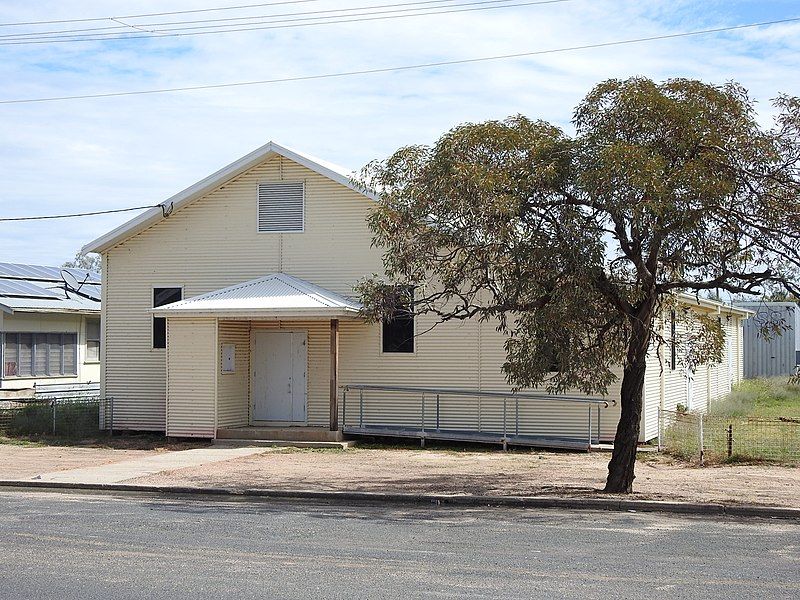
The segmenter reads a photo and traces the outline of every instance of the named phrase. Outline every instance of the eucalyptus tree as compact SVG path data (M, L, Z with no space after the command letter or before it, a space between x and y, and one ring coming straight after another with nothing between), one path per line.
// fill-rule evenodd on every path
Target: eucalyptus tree
M657 83L645 78L606 81L596 86L575 109L572 134L550 123L521 116L455 127L430 146L408 146L364 168L362 183L379 192L380 201L369 217L375 245L383 249L384 273L362 281L358 287L368 319L389 318L402 308L443 321L470 319L492 320L507 336L505 374L514 387L544 387L554 393L577 389L589 394L606 393L621 371L621 411L605 489L609 492L632 492L647 356L663 338L658 318L679 293L700 295L710 291L754 294L767 287L798 295L800 255L800 99L781 95L774 102L774 124L761 126L747 92L739 84L709 85L695 80L675 79ZM719 359L722 334L717 319L699 319L694 364Z

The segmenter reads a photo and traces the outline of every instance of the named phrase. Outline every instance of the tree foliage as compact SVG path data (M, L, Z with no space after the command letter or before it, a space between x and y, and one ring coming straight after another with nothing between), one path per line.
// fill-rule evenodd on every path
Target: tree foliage
M758 125L753 102L739 84L713 85L680 78L659 83L643 78L603 81L574 110L574 136L547 122L518 117L459 126L445 133L433 146L409 146L365 167L362 184L380 192L380 202L369 218L376 245L384 249L384 273L359 284L366 315L374 320L391 313L397 302L396 284L415 286L414 311L444 321L473 318L497 320L498 328L508 334L506 372L510 382L517 387L547 386L554 393L576 388L588 393L605 393L623 366L622 416L609 469L608 491L631 491L647 350L663 338L658 316L681 292L699 295L710 290L753 294L769 286L797 295L800 260L800 99L781 95L775 101L776 121L770 129ZM718 358L723 341L718 319L696 319L699 334L692 360L695 365Z
M77 268L99 273L101 272L102 262L100 255L96 254L85 254L81 252L78 252L73 260L68 261L62 264L62 267L69 268Z

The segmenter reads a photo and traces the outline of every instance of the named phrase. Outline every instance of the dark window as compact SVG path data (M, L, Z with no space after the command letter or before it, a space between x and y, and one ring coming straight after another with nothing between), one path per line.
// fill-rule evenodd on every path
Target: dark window
M414 353L414 322L413 315L404 310L402 313L398 312L392 319L385 319L383 323L383 352L388 353Z
M405 307L398 309L391 318L384 319L382 330L382 348L384 353L414 353L414 316L406 303ZM413 292L413 288L407 288L400 291L410 299Z
M173 287L169 288L154 288L153 293L153 306L154 308L182 300L182 288L178 287ZM155 316L153 318L153 348L166 348L166 318Z
M676 337L676 314L674 310L671 313L671 321L670 325L671 333L670 344L671 358L670 365L672 371L676 369L677 354Z

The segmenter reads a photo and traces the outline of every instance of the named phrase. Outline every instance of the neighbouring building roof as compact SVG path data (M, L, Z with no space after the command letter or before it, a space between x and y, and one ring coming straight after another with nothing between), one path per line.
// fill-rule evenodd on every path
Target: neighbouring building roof
M99 274L82 269L8 263L0 263L0 311L10 314L17 312L66 312L99 313L100 309L101 278Z
M253 317L355 317L361 308L360 304L337 293L306 281L283 273L276 273L153 309L153 314L172 317L182 316Z
M328 162L270 141L268 143L164 201L160 206L147 210L129 221L84 246L82 252L101 252L156 224L166 217L162 208L172 211L177 210L205 195L272 156L282 156L359 193L371 199L376 199L376 195L369 190L365 190L353 182L352 173L343 168Z
M682 293L678 295L679 300L687 304L693 305L705 308L714 312L725 314L734 314L742 317L747 318L755 314L753 311L743 307L716 300L698 297L688 293Z

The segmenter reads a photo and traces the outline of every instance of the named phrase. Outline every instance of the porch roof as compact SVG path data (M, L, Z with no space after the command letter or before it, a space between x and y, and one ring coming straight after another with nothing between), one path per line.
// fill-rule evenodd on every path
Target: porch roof
M154 315L168 317L193 316L207 316L241 318L323 318L356 317L361 308L361 304L330 290L284 273L276 273L152 309Z

